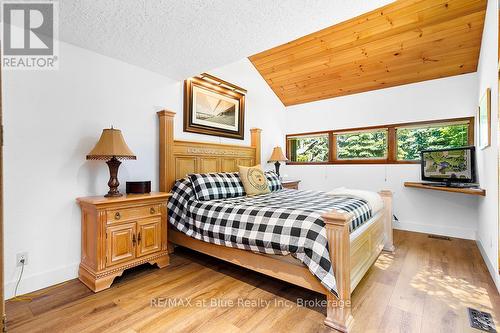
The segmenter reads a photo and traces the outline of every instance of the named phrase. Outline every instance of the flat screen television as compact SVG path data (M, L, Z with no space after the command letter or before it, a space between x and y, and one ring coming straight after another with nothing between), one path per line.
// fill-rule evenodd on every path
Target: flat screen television
M476 183L476 171L475 146L469 146L467 147L451 148L445 149L425 150L421 151L421 174L422 180L441 183L447 186L453 186L453 184L472 184Z

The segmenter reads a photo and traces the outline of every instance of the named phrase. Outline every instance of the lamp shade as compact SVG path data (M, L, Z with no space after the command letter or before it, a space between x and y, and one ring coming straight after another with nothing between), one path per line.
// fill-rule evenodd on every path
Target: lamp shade
M284 155L282 150L281 147L277 146L278 147L274 147L273 150L272 154L269 160L269 162L284 161L288 161L288 160L285 155Z
M130 149L125 142L120 130L112 128L108 129L104 129L99 140L95 146L92 150L86 157L89 160L105 160L110 159L114 157L118 159L131 159L135 160L137 158L134 154Z

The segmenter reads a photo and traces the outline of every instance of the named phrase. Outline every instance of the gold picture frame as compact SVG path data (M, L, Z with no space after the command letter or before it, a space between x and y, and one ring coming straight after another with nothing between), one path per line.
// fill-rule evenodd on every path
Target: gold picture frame
M486 91L481 98L478 109L478 147L481 149L485 149L491 145L491 89L489 87Z
M198 76L185 80L184 89L184 131L209 135L226 137L244 140L245 95L247 91L242 88L206 73L204 73Z

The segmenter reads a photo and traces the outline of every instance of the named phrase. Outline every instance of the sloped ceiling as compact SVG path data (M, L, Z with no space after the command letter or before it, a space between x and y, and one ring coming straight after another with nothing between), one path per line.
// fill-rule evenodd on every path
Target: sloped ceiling
M60 11L59 20L60 31L59 36L61 40L159 73L174 79L180 80L244 58L248 56L361 14L391 2L391 0L251 0L66 0L59 2Z
M249 57L251 61L283 103L287 106L410 83L473 72L477 69L486 5L486 0L401 0L354 18Z

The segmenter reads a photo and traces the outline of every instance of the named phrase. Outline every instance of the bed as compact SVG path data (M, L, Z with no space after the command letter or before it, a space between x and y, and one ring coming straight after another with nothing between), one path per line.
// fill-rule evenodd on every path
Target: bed
M311 191L281 190L268 195L202 202L180 203L181 194L169 207L175 211L176 220L169 211L168 241L170 251L175 246L182 246L317 292L327 296L327 313L325 325L347 333L352 323L350 300L351 293L378 256L382 250L394 251L392 235L392 193L388 191L379 191L383 204L379 209L368 212L362 201L347 197L340 198L323 192L324 200L315 201L310 199L320 194ZM236 172L239 165L252 166L260 163L260 151L261 129L251 129L251 146L246 146L184 141L174 139L174 112L164 110L158 113L160 128L160 191L179 193L179 185L189 189L189 184L181 181L189 174L217 172ZM233 221L245 222L244 228L248 228L249 215L272 216L272 221L282 226L294 222L291 211L298 210L302 217L297 227L307 230L318 228L321 237L316 237L310 248L325 248L308 257L300 249L282 248L267 251L272 245L259 243L260 238L231 242L231 235L223 235L218 238L212 233L207 236L207 230L195 230L196 219L188 221L187 215L183 215L182 209L195 209L200 216L212 215L218 209L232 209ZM273 234L277 237L285 231L278 231L273 227ZM216 223L221 219L215 216L212 222ZM350 204L354 209L346 209ZM325 241L321 240L324 234Z

